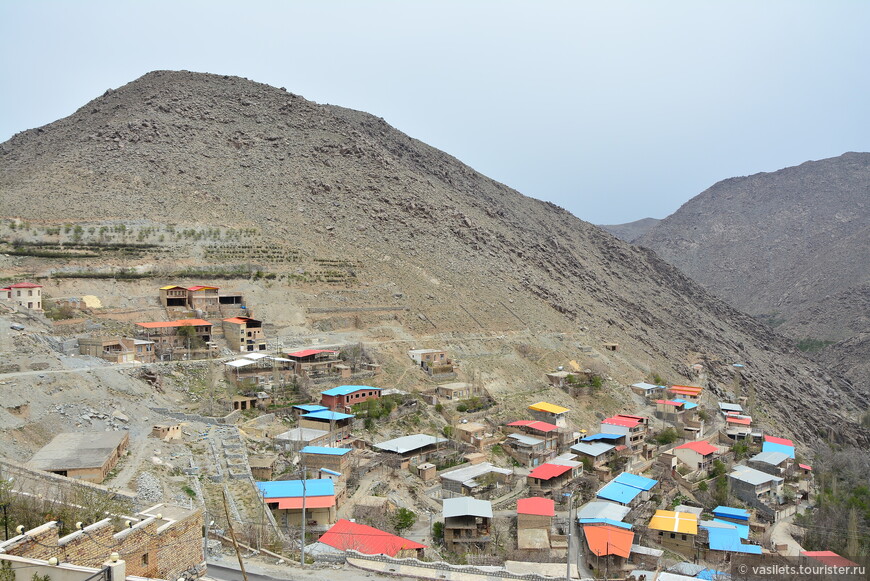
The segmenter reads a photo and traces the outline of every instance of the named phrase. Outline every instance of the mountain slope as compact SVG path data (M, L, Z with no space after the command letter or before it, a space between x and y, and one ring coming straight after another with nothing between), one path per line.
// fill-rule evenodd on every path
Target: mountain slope
M83 221L97 218L184 225L191 224L257 228L270 245L289 248L303 256L325 256L352 274L353 282L329 295L353 305L395 303L418 315L405 321L418 334L504 333L522 329L580 335L588 345L599 346L601 341L619 341L620 351L607 357L609 372L624 381L636 381L655 371L689 380L693 363L704 364L711 392L724 396L735 388L751 389L762 401L769 426L810 441L822 433L842 442L870 443L867 432L856 423L869 397L821 371L786 341L755 320L725 305L651 252L629 246L553 205L532 199L483 176L448 155L403 134L371 115L338 107L317 105L279 89L233 77L159 70L94 100L66 119L17 135L0 146L0 187L3 193L3 214L30 220ZM191 250L175 247L173 260L204 261ZM805 402L830 402L824 406L804 407ZM730 365L737 361L745 364L742 373ZM318 307L319 296L304 307Z
M841 341L870 330L866 307L866 293L858 290L870 281L870 153L850 153L834 158L811 162L774 172L721 181L694 198L635 242L649 248L737 308L781 325L779 330L799 340Z
M661 219L649 218L645 218L628 223L609 225L599 225L599 227L610 233L620 239L627 242L632 242L647 232L658 223Z

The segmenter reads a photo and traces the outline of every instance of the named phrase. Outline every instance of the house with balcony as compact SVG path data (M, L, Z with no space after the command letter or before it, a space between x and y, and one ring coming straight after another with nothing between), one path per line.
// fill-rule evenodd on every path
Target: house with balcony
M491 527L493 515L492 506L489 501L466 497L444 499L442 505L444 543L447 550L457 553L465 553L473 550L487 551L490 547L492 541L491 534Z
M248 317L230 317L222 320L222 324L224 336L231 350L239 352L253 352L266 350L266 340L263 331L263 325L262 321Z
M625 445L629 447L632 451L640 450L643 446L648 432L649 418L642 416L623 414L617 414L600 421L600 432L605 433L620 434L626 436Z
M136 323L137 331L149 341L153 341L156 354L160 359L175 359L188 357L205 357L217 349L212 341L212 324L202 319L182 319L180 320Z
M356 404L362 403L370 399L379 399L382 389L369 386L351 385L340 386L321 392L321 399L320 404L332 410L344 412L350 411L351 407Z
M688 442L674 448L673 453L676 458L688 467L693 472L708 472L712 467L713 461L721 455L721 449L704 440Z
M334 484L330 478L316 478L318 479L269 481L256 483L265 504L272 512L280 526L286 528L290 526L300 526L302 521L303 505L305 510L306 524L311 526L330 525L336 523L336 515L337 503Z
M784 479L750 467L745 465L735 465L728 475L729 484L733 495L749 505L757 507L759 503L770 506L779 504L783 494Z

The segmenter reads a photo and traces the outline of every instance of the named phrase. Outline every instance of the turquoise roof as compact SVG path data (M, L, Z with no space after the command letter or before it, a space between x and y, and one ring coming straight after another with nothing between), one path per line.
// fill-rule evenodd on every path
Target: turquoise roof
M343 385L345 386L340 386L321 392L323 395L336 396L347 395L358 391L367 390L372 390L379 391L382 389L368 386L352 385Z
M342 456L352 451L352 448L334 448L318 446L307 446L302 448L300 452L303 453L329 455Z

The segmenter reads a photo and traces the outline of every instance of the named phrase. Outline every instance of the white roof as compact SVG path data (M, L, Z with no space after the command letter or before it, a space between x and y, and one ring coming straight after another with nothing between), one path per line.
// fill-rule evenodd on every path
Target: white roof
M441 474L441 478L470 484L468 486L475 486L474 479L489 473L495 473L505 475L512 475L512 470L497 467L488 462L484 462L479 464L465 467L447 472Z
M328 435L328 431L309 428L295 428L286 432L276 435L275 439L284 441L305 442L309 442L323 436Z
M245 358L253 360L258 360L263 358L270 357L266 354L262 353L249 353L242 356Z
M238 368L253 365L257 362L249 359L240 359L232 361L226 363L227 366Z
M631 549L631 553L642 554L660 557L663 555L663 550L660 550L642 546L636 544L632 544Z
M565 466L568 466L572 468L576 468L582 466L582 462L577 461L567 458L561 456L550 460L546 462L549 464Z
M720 411L726 412L731 411L742 413L743 409L741 405L733 403L723 402L719 402L718 404Z
M632 384L631 388L632 387L643 389L645 390L662 389L664 388L664 386L660 386L643 382Z
M524 434L515 433L506 436L519 442L527 445L532 446L540 444L544 442L544 440L531 436Z
M573 445L570 449L579 453L585 454L589 456L596 457L609 451L615 448L615 446L601 442L580 442L580 443Z
M604 518L616 521L621 521L632 510L628 507L624 506L612 502L600 500L596 500L586 504L579 509L577 516L578 519L593 518L593 519Z
M778 466L791 457L787 454L782 452L772 451L765 452L762 452L749 459L750 462L754 461L764 463L773 466Z
M443 517L448 518L460 516L471 516L489 518L493 516L491 503L485 500L481 500L469 497L458 497L458 498L443 499Z
M294 360L280 357L270 357L273 361L286 362L294 362Z
M744 465L736 465L733 470L729 475L730 477L750 484L755 486L769 482L782 482L783 479L752 468Z
M402 453L408 452L422 448L429 445L447 441L446 439L424 434L415 434L397 438L376 444L373 446L381 450Z

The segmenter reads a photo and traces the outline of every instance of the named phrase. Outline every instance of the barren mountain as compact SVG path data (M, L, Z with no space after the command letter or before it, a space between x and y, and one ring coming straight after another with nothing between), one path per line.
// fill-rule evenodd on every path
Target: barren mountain
M643 235L661 221L660 219L650 218L645 218L628 223L609 225L600 225L598 226L620 239L627 242L632 242Z
M544 334L561 334L573 341L579 357L591 351L619 381L632 382L657 372L675 380L704 381L711 392L724 397L749 390L763 405L758 414L769 427L811 442L820 435L844 442L870 443L870 436L857 422L869 398L818 367L767 327L726 305L650 251L632 247L554 205L529 198L478 173L452 157L407 136L367 113L313 103L286 91L234 77L163 71L152 73L92 101L68 118L17 135L0 146L0 214L28 221L85 224L83 237L99 235L86 225L114 220L126 233L131 224L171 228L178 238L158 242L170 249L160 261L188 265L245 263L279 275L261 289L261 301L282 285L304 285L311 264L330 265L319 275L334 288L298 294L299 303L284 308L312 313L325 305L351 309L390 305L396 308L395 318L412 337L433 334L457 344L473 334L501 338L524 330L543 344ZM211 227L255 231L265 243L247 246L228 236L216 238L210 248L185 244L182 228ZM18 269L43 274L132 263L119 260L94 263L75 259L20 263ZM500 365L497 347L478 359L493 369ZM619 351L597 353L603 341L619 342ZM142 271L162 263L149 258L134 266ZM282 305L271 305L266 312L281 316ZM695 377L693 364L701 364L705 375ZM278 251L287 263L273 259Z
M806 163L774 172L721 181L691 200L635 242L649 248L737 308L764 319L803 344L841 341L870 331L866 286L870 280L870 153L848 153L838 157ZM870 352L859 353L850 350L840 353L847 372L849 360L867 360ZM826 360L837 360L836 354L828 353Z

